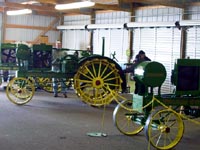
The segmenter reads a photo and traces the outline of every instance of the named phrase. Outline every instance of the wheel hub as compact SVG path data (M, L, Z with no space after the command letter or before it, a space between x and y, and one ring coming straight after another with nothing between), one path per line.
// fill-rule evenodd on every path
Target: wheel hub
M166 126L165 133L170 133L170 129L171 128L167 127Z
M158 128L160 129L162 133L170 133L170 127L164 126L166 125L162 125Z
M104 82L102 78L97 78L93 79L93 87L96 88L102 88L104 84Z
M17 92L20 94L22 93L22 90L20 89L19 88Z

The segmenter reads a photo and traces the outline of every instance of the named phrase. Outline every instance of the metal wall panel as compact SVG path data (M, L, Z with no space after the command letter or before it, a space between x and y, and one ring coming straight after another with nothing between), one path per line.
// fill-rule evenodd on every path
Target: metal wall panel
M134 34L133 42L134 58L140 49L141 51L141 49L145 51L147 56L153 61L157 61L161 63L165 66L167 73L167 77L163 85L162 86L162 93L170 93L173 91L173 87L170 80L171 75L171 71L173 68L174 63L176 59L180 57L180 40L181 35L180 31L175 28L138 28L138 29L133 30Z
M77 49L86 50L90 43L89 44L90 37L90 33L86 30L64 30L63 33L63 41L62 45L64 48ZM72 16L65 16L64 19L64 25L85 25L90 24L91 17L88 15L76 15Z
M135 15L135 21L138 22L161 22L172 21L176 21L181 19L181 12L182 10L178 8L174 8L170 7L169 8L163 7L165 8L154 8L144 9L136 10Z
M200 10L200 6L192 6L190 7L189 7L185 13L186 14L187 14L188 19L193 20L199 20L200 18L200 12L199 14Z
M84 30L64 30L63 32L63 36L62 47L64 48L75 49L82 50L86 50L88 45L89 45L89 35L90 33L88 31Z
M91 15L74 15L72 16L65 16L64 19L64 25L85 25L90 24L91 17L89 16Z
M54 17L45 16L33 15L20 15L18 16L7 16L7 23L10 24L14 24L28 26L35 26L48 27L51 22L56 18ZM24 41L32 41L36 39L38 35L43 31L41 30L30 29L12 28L7 28L6 31L6 40ZM59 39L59 31L50 31L45 34L49 39L49 43L55 43L56 40ZM58 24L55 25L55 26L56 27ZM13 36L14 35L16 36Z
M126 12L116 11L118 12L112 12L102 13L96 14L96 24L108 24L119 23L123 23L130 22L130 13Z
M94 44L93 42L94 48L94 53L97 54L102 54L102 39L104 36L105 40L105 56L110 57L112 58L111 54L116 54L115 57L116 59L114 60L118 61L119 64L123 64L127 62L126 50L128 49L128 31L123 29L109 29L107 30L101 29L97 30L94 30Z
M195 58L200 59L200 26L195 26L187 28L186 33L187 37L186 42L187 40L186 47L186 57L193 58ZM188 19L193 20L199 20L200 18L200 6L191 6L193 7L189 7L186 13L188 14Z
M193 58L193 59L195 58L200 59L200 26L194 26L196 27L192 27L188 29L187 30L187 37L186 52L186 57Z
M102 55L102 51L103 47L102 42L103 42L103 38L105 38L105 43L104 47L105 51L104 50L105 56L108 56L109 58L110 54L110 48L109 50L110 44L110 30L100 29L96 30L94 30L94 32L93 39L94 37L93 44L93 50L94 54L98 54Z

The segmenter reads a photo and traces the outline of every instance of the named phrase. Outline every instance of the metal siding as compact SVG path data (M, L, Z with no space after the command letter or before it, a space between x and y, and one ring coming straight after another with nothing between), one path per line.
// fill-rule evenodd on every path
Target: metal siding
M104 52L105 56L110 57L109 51L110 43L110 30L98 29L99 30L94 30L93 50L94 54L98 54L102 55L102 50L103 46L102 44L103 38L102 40L103 36L105 39Z
M116 55L115 56L118 62L118 63L122 64L127 62L126 50L128 49L128 31L123 29L109 29L107 30L101 29L97 30L94 30L94 38L93 42L94 48L94 54L102 54L102 37L105 37L105 53L104 51L105 56L113 58L111 56L112 53L113 55L114 51Z
M128 31L123 29L111 29L110 32L110 46L109 50L111 55L111 53L113 54L115 50L116 55L117 56L115 56L120 63L126 63L127 61L126 51L128 48Z
M7 23L10 24L15 24L29 26L37 26L48 27L51 22L56 18L54 17L45 16L33 15L23 15L19 16L8 16L7 19ZM6 31L6 40L24 41L31 41L36 40L34 39L38 37L37 36L43 31L41 30L30 29L12 28L7 28ZM50 43L54 43L59 37L59 31L50 31L45 34L46 35L47 35ZM12 35L14 34L15 36Z
M93 48L93 53L96 54L102 54L102 52L100 48L99 47L99 30L93 30L93 44L92 42Z
M63 30L63 34L62 47L64 48L75 49L75 30L65 30L64 32Z
M180 54L180 36L181 38L180 32L173 28L138 28L133 31L134 35L133 42L134 56L134 58L140 49L141 51L141 49L145 51L147 56L153 61L157 61L161 63L165 66L167 72L167 76L165 81L163 85L162 86L162 93L170 93L173 91L173 87L170 80L171 76L171 71L173 67L175 60L175 59L179 58Z
M187 30L187 37L186 52L186 57L193 58L195 58L200 59L200 27L198 26L194 27L192 27L188 29Z
M85 25L90 24L91 19L90 15L76 15L74 16L65 16L64 19L64 24L67 25L83 25L81 24Z
M90 33L88 31L84 30L64 30L63 33L63 45L61 45L65 48L74 49L82 50L86 50L88 45L89 45L89 35Z
M124 23L129 22L130 18L130 13L126 12L117 11L119 12L114 12L100 13L96 14L96 24L107 24L120 23Z
M150 8L148 9L144 9L136 10L135 15L135 21L138 22L154 22L171 21L175 21L180 20L181 16L181 9L178 8L174 8L171 7L167 8L158 8L154 9Z
M84 30L75 30L75 40L76 38L75 45L75 49L77 49L86 50L87 48L88 45L89 47L89 32Z

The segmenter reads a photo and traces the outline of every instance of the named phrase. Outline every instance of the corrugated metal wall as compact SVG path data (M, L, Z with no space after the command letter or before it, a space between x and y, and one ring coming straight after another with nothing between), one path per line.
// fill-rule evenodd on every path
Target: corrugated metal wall
M173 68L175 60L180 57L180 41L181 33L178 29L174 28L140 28L134 30L134 39L133 44L134 54L134 58L140 49L145 51L147 56L153 61L157 61L163 64L165 67L167 71L167 77L162 87L162 93L168 93L173 91L173 87L171 84L170 79L171 75L171 71Z
M160 7L162 8L150 8L146 9L136 10L135 14L134 18L135 16L135 21L138 22L160 22L175 21L180 20L182 14L182 10L178 8L164 7Z
M63 48L75 49L82 50L86 50L88 45L90 44L89 42L90 37L90 33L86 30L65 30L61 32L63 32L62 45ZM65 16L64 19L64 25L85 25L90 24L90 20L91 20L90 16L86 15L76 15L72 16Z
M22 15L20 16L7 16L7 24L14 24L27 26L48 27L51 22L56 18L54 17L47 16L33 15ZM6 28L6 33L5 37L7 40L22 41L34 41L37 37L42 31L42 30L29 29L13 28ZM45 34L47 37L48 35L49 43L55 43L55 41L59 39L59 31L50 31ZM56 29L56 26L59 24L56 24L55 27ZM13 36L14 35L16 36Z
M140 28L133 30L134 39L133 42L133 50L134 58L140 49L141 51L141 49L145 51L147 55L151 60L160 62L164 65L167 71L167 77L163 85L162 86L162 93L169 93L173 92L174 88L171 84L170 77L171 79L171 70L173 69L175 60L180 57L180 50L181 32L176 28L158 27L160 28ZM170 8L162 7L164 8L150 9L144 9L138 10L137 9L135 18L136 22L168 22L180 20L181 16L181 9L175 8Z
M185 40L187 41L186 48L186 57L195 58L196 58L200 59L200 24L199 26L195 26L186 28L185 29L187 35L187 39ZM194 6L189 8L187 13L189 14L188 17L191 20L200 20L200 7L198 6Z
M117 59L118 63L122 64L127 62L126 50L128 49L128 30L124 29L106 29L108 30L102 29L96 29L98 30L94 30L94 40L93 46L94 44L94 48L93 50L95 54L102 54L102 39L104 36L105 40L105 56L111 57L111 54L116 54L115 56ZM100 13L96 15L96 24L123 24L126 22L130 22L130 13L124 12L109 12L107 13Z

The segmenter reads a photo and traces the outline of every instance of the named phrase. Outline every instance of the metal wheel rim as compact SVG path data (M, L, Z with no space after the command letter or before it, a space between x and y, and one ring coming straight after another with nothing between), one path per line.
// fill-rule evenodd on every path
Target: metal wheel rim
M184 124L179 114L173 111L168 109L164 109L156 112L149 116L146 122L145 129L145 133L148 140L151 144L153 146L158 149L170 149L174 147L178 144L181 139L183 135L184 129Z
M107 104L108 104L113 100L113 96L108 89L109 88L116 91L120 91L121 89L121 79L117 69L116 69L115 65L109 62L105 59L92 59L94 60L87 61L80 67L75 75L74 80L74 87L78 95L82 100L90 105L97 106L101 106Z
M34 85L33 80L28 79L24 78L13 78L8 84L6 90L6 94L9 100L15 104L22 105L29 102L32 98L34 94L35 90L35 89Z
M115 125L120 132L126 135L134 135L140 133L143 129L143 125L134 122L131 117L133 117L130 115L135 114L133 115L137 116L137 114L141 116L143 114L139 114L139 113L135 111L131 111L130 112L130 107L132 107L132 100L126 100L124 101L120 104L118 104L113 113L113 120ZM126 107L127 108L129 108L129 109L126 109L122 107L122 105Z

